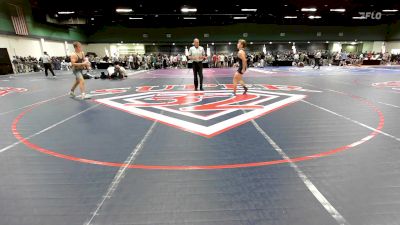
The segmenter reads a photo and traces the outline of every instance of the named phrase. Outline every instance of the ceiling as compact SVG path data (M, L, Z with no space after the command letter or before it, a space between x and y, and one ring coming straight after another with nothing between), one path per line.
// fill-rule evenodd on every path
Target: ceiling
M113 0L109 1L77 0L69 0L65 2L50 0L30 0L35 19L44 22L50 18L54 21L65 21L71 18L80 18L85 21L83 26L96 29L105 25L120 25L128 27L170 27L223 25L241 23L315 25L344 25L349 26L387 24L397 21L400 17L400 12L381 12L386 9L400 9L400 1L344 0L327 0L321 1L301 0L282 0L246 1L232 0L228 1L192 0L188 1L178 0L163 1L141 0ZM359 12L369 12L382 13L381 19L352 19L360 16ZM193 13L182 13L181 8L185 6L198 9ZM116 8L128 8L133 10L128 13L117 13ZM316 12L303 12L301 8L312 8L316 8ZM69 11L74 13L66 15L57 14L61 11ZM346 9L346 12L335 12L330 9ZM310 19L309 16L320 16L320 19ZM242 9L255 9L258 11L242 11ZM296 17L298 18L284 18L288 16ZM234 17L242 17L242 19L234 19Z

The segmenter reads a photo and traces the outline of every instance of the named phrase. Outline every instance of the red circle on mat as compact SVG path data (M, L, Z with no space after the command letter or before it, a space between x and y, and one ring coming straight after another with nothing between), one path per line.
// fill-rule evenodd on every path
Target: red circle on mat
M124 167L132 169L157 170L210 170L223 169L244 168L265 166L286 163L297 162L320 158L338 153L359 145L377 136L384 126L384 115L374 104L363 98L342 93L363 103L376 112L379 118L378 126L367 136L353 143L327 151L319 153L295 158L267 161L247 163L214 165L191 165L187 166L173 165L151 165L131 164L127 164L115 162L98 161L96 160L81 158L75 156L63 154L57 152L37 145L31 142L20 134L17 128L19 121L29 112L40 105L45 104L42 103L35 105L19 114L14 120L12 124L12 133L17 139L31 149L56 157L68 160L82 163L114 167Z

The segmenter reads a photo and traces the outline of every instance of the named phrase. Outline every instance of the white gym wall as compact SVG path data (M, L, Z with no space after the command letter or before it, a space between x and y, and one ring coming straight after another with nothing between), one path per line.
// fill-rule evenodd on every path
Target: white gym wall
M38 38L29 38L20 36L8 35L0 35L0 48L7 48L11 60L15 55L24 57L31 56L38 58L42 56L41 40ZM66 54L65 41L56 41L48 40L44 39L43 51L47 51L50 56L65 56ZM68 55L74 51L71 40L67 42L67 51ZM88 46L83 43L83 47L86 53L87 52L86 47Z

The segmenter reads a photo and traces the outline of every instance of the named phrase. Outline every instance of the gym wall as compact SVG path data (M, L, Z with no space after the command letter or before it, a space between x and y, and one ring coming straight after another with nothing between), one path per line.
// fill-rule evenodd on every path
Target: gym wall
M400 21L397 21L397 22L388 26L388 30L386 38L389 41L400 41Z
M387 42L386 44L386 48L388 52L389 50L389 53L392 49L396 49L399 50L400 48L400 41L395 41L391 42Z
M31 38L22 38L18 36L0 35L0 48L6 48L11 59L14 55L26 57L27 56L32 56L37 57L41 56L40 40L39 39Z
M110 50L111 44L107 44L99 43L97 44L88 44L86 48L85 49L86 52L93 52L97 54L98 56L102 57L106 55L106 53L105 49L107 49L110 53Z
M254 24L239 24L223 26L190 27L174 28L129 28L121 26L105 26L90 34L86 34L82 29L38 23L33 20L31 9L28 0L10 0L0 2L0 47L7 48L10 57L15 55L40 57L42 50L48 51L50 55L57 56L65 55L65 41L69 42L67 51L73 51L71 43L77 40L90 45L84 46L86 52L95 52L101 56L105 54L104 48L109 49L112 44L121 43L146 43L151 45L155 41L159 49L146 45L146 52L180 53L184 50L184 46L190 47L194 37L198 37L203 44L215 42L225 44L217 44L212 48L212 52L231 52L235 50L235 43L237 39L244 38L250 41L258 42L259 45L249 45L249 51L260 51L262 43L266 44L267 51L274 50L290 50L292 45L283 43L268 45L269 41L276 42L284 42L295 41L297 49L304 50L329 49L323 42L328 41L365 41L362 45L362 51L380 51L382 41L386 41L386 47L388 51L400 48L400 22L388 25L349 27L341 26L321 26ZM16 36L7 7L8 2L19 5L23 8L30 36ZM40 46L42 37L45 41L44 46ZM167 38L166 34L172 34L171 38ZM227 45L228 41L232 41L232 45ZM176 46L171 46L172 42L176 42ZM148 38L142 35L148 33ZM310 45L305 42L312 41ZM205 34L210 35L205 38Z
M42 55L43 51L47 51L50 56L66 56L66 50L69 55L73 50L72 41L67 42L67 50L65 47L65 41L55 41L43 39L43 47L40 39L36 38L25 37L10 35L0 35L0 48L6 48L11 60L15 56L20 56L24 57L31 56L39 58ZM84 50L87 45L83 44Z
M58 26L54 25L35 22L32 16L32 12L30 6L29 0L9 0L7 1L0 1L0 34L11 35L15 35L15 31L11 20L11 16L9 10L8 3L11 3L20 6L23 10L27 26L29 31L29 38L44 38L49 40L60 41L66 41L64 40L73 41L79 41L86 42L86 35L82 29L69 27L65 26Z
M322 42L327 41L352 41L356 40L369 41L382 41L386 39L388 25L350 27L328 26L305 26L299 25L295 26L289 25L255 24L234 24L236 25L196 27L168 28L129 28L121 26L115 26L111 27L105 26L94 33L89 35L87 41L90 43L109 43L132 42L145 43L160 42L169 43L173 42L180 43L185 43L192 40L197 36L203 42L222 42L235 41L246 36L245 39L253 41L318 41ZM171 34L171 38L167 38L166 34ZM143 34L148 34L148 37L144 37ZM204 37L206 33L210 37Z

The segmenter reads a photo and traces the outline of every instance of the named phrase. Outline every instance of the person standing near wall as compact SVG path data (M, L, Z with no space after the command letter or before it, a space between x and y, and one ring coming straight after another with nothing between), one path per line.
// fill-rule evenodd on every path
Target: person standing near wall
M224 54L221 53L219 56L220 68L224 68L224 63L225 57L224 59Z
M194 81L195 91L197 91L199 86L200 87L200 91L203 91L203 60L207 58L203 47L199 46L199 39L195 38L193 42L193 46L189 49L189 53L188 58L193 61L193 65Z
M186 55L182 55L182 64L183 68L187 68L187 59Z
M321 61L321 51L317 50L317 51L314 57L315 57L315 64L313 68L314 69L317 65L319 70L320 69Z
M52 68L51 59L51 57L46 53L48 52L44 52L43 57L42 55L42 60L45 71L45 76L48 77L48 71L49 69L53 76L53 78L57 78L56 77Z
M218 67L217 63L218 65L218 56L215 52L212 58L213 64L213 68L217 68Z
M128 68L131 70L135 69L134 68L134 59L133 55L129 55L128 60Z

